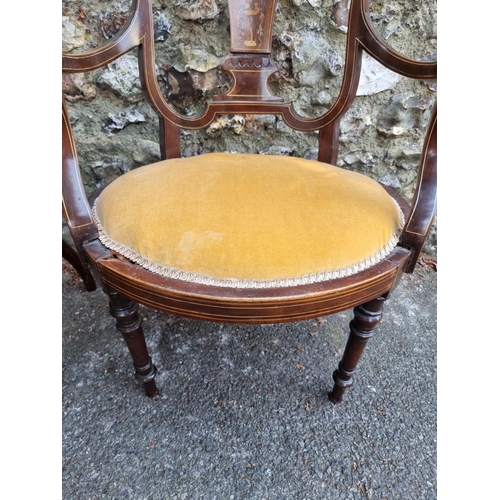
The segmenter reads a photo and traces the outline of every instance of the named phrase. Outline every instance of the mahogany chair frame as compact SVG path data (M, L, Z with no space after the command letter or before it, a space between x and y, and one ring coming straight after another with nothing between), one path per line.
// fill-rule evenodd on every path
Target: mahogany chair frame
M137 377L143 384L148 397L158 394L155 382L156 369L149 355L141 325L138 304L166 312L204 320L244 324L288 322L318 317L354 308L347 345L338 367L333 373L334 387L328 395L333 404L340 402L345 390L352 385L354 371L366 344L381 319L383 304L404 273L413 271L431 226L436 208L437 144L437 109L435 104L424 142L413 200L410 205L393 193L407 219L398 245L387 257L371 267L350 276L319 283L281 288L236 289L185 282L157 275L110 251L98 240L98 232L80 174L74 137L63 99L62 125L63 145L63 211L80 260L79 267L81 275L91 272L97 284L108 294L111 313L130 350ZM241 14L245 1L229 0L231 31L231 53L222 67L232 75L233 85L228 92L214 97L199 116L182 116L169 105L159 88L156 75L151 0L132 0L131 14L118 34L101 47L84 53L63 55L62 64L64 73L87 72L104 66L133 49L138 49L140 79L145 96L159 117L161 158L166 159L181 157L180 129L204 129L220 114L256 114L279 115L290 128L305 132L318 131L318 161L335 165L338 156L340 120L355 98L360 76L363 50L391 70L403 76L424 81L437 80L437 63L412 60L394 51L376 31L370 18L368 0L352 0L347 33L345 66L342 86L338 98L326 113L316 118L303 118L296 112L292 102L285 102L269 90L268 78L277 68L271 57L271 39L275 0L261 3L265 21L264 33L250 45L240 34L252 28L247 17Z

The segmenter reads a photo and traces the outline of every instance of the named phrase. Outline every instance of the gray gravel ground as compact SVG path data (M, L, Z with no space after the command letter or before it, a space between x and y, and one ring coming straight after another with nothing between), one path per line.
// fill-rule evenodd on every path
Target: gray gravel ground
M332 387L331 372L338 362L345 344L351 312L284 325L260 326L223 325L190 320L143 309L146 338L159 372L157 380L162 396L152 400L145 396L135 380L128 352L108 313L106 296L100 291L87 294L72 269L63 263L62 288L63 330L62 499L205 500L306 500L327 499L427 500L436 499L436 296L437 272L420 267L414 275L405 277L386 305L383 320L360 361L354 385L342 404L333 406L325 394Z

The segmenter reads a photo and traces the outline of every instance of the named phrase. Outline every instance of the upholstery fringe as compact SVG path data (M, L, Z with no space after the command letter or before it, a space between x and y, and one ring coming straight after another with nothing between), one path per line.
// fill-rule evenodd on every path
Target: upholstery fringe
M231 278L218 278L196 273L180 270L156 263L150 260L128 247L115 241L106 234L97 215L95 204L92 210L93 216L99 231L99 238L103 245L132 261L142 267L154 273L165 277L198 284L221 287L255 289L289 287L312 284L350 276L373 266L389 255L396 246L405 223L405 217L398 203L393 200L398 209L400 225L387 244L373 255L362 261L342 269L331 270L295 277L266 280Z

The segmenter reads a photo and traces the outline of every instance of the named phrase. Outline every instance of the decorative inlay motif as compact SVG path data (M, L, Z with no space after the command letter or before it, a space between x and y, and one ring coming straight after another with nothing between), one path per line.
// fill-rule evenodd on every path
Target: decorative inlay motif
M229 8L231 27L231 51L234 53L240 52L251 53L261 52L270 53L271 34L276 0L229 0Z
M248 57L246 58L232 58L228 59L227 64L228 68L243 69L259 69L263 68L266 69L271 68L274 73L276 70L271 59L267 57L258 58L252 57Z
M261 0L256 1L251 1L239 6L240 12L240 41L247 47L260 47L264 31L264 25L265 15L261 6Z

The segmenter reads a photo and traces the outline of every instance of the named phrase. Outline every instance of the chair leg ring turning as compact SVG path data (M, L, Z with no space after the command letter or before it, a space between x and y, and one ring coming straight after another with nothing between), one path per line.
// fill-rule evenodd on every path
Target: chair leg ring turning
M334 386L331 392L328 393L329 400L335 404L341 403L345 390L353 385L353 377L354 371L348 372L342 368L341 363L339 363L338 369L334 370L333 374Z

